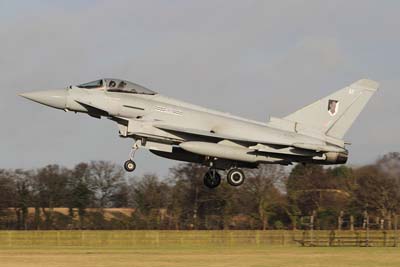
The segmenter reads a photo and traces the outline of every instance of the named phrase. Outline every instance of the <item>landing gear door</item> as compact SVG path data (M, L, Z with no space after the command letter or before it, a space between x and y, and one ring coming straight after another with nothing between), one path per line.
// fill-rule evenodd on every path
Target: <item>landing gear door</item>
M128 135L128 126L123 124L118 123L119 135L123 137L127 137Z
M146 141L145 145L143 147L149 150L152 150L165 152L172 153L173 148L171 144L167 144L156 142L150 141Z

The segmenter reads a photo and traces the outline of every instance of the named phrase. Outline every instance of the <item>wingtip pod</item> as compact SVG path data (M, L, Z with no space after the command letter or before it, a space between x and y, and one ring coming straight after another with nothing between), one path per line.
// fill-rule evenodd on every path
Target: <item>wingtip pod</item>
M379 83L376 81L368 79L362 79L350 85L350 87L356 87L365 89L369 90L374 91L378 90L379 86Z

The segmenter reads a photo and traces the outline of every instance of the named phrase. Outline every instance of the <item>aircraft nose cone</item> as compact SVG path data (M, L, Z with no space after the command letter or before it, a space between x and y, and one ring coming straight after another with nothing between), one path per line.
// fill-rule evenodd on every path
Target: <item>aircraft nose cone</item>
M55 108L60 109L64 109L66 108L67 96L67 89L63 89L59 90L53 90L41 91L18 94L21 96L25 98L36 102L45 105Z

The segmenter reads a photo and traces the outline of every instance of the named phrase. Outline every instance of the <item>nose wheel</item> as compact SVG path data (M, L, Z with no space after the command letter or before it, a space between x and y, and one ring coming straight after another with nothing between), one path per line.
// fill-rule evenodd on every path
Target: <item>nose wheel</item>
M219 186L221 182L221 177L219 173L214 169L209 169L204 176L204 185L209 188L211 189L215 188Z
M124 169L128 172L133 172L136 168L136 163L132 160L131 159L127 160L124 164Z

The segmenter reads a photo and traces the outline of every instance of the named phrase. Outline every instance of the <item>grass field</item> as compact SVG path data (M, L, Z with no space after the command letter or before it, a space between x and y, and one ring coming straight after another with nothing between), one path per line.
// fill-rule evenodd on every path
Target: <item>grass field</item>
M20 248L0 249L0 266L18 267L23 266L29 267L48 266L56 267L60 266L111 266L115 267L124 266L135 266L139 267L162 266L186 267L191 266L264 266L272 267L277 266L287 267L318 266L331 267L336 266L391 267L400 266L400 257L399 250L394 248L321 248L299 247L275 247L253 248L243 247L225 248L221 247L171 248L137 248L133 249L119 248L102 249L94 248L54 248L45 247L32 249Z
M301 247L286 241L293 232L222 231L184 231L178 232L164 231L71 231L28 232L0 232L0 267L7 266L14 267L25 266L29 267L48 266L103 266L135 266L139 267L162 266L254 266L283 267L322 266L326 267L335 266L385 267L400 266L400 248L384 247ZM286 245L276 245L272 244L273 237L279 237L279 242ZM282 239L282 234L287 235L286 239Z

